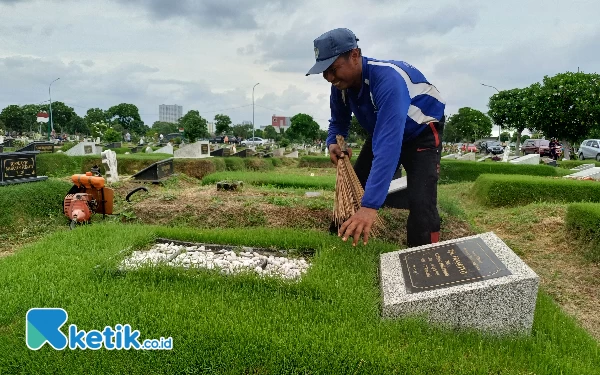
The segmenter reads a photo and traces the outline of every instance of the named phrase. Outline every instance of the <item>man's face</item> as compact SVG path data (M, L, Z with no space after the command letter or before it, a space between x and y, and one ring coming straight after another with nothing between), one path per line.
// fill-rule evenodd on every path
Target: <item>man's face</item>
M362 72L357 71L356 56L354 56L355 52L354 50L350 57L346 58L342 56L338 57L330 67L323 72L324 79L334 85L337 89L342 90L355 86L357 81L360 82ZM357 74L359 75L357 80ZM357 57L358 53L356 53Z

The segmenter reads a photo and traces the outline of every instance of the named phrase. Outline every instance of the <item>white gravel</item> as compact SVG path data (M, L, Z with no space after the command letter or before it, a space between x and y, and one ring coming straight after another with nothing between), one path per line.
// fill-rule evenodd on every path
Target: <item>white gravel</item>
M288 279L298 279L309 269L309 263L303 258L293 259L283 257L267 256L251 250L239 253L229 250L210 251L203 246L190 246L176 245L172 243L157 243L147 251L134 251L132 255L121 263L120 269L134 269L146 265L164 264L189 268L193 267L211 269L217 269L224 274L233 274L243 272L255 272L262 276L277 277Z

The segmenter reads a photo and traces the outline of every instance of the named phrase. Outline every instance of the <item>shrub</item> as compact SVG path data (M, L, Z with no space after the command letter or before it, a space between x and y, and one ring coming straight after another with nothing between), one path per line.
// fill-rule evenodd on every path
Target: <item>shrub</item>
M62 215L64 197L72 186L70 183L58 180L49 179L45 181L26 183L4 186L0 186L0 223L0 233L7 233L34 221Z
M247 169L257 171L262 170L264 171L273 169L273 164L267 160L266 159L258 158L244 158L243 160Z
M593 181L584 181L560 178L550 178L533 176L511 175L501 175L483 174L477 178L472 189L475 198L481 203L488 206L518 206L540 201L553 202L600 202L600 183Z
M226 157L223 159L225 162L227 172L228 171L236 171L245 170L245 164L243 159L242 158L234 157Z
M440 177L439 182L443 184L470 181L475 181L481 174L490 173L501 175L508 175L506 174L519 175L550 176L557 176L558 174L555 167L544 165L517 165L509 163L497 162L473 162L465 161L443 160L440 167Z
M182 173L188 176L197 178L201 179L208 174L218 171L213 160L205 159L174 159L174 168L175 172Z
M586 258L591 261L596 262L600 262L600 204L590 203L576 203L568 205L566 217L566 223L567 227L581 243L580 247L583 251Z
M320 156L305 156L300 158L299 167L325 168L331 168L335 167L331 161L330 157ZM351 158L355 160L357 158Z

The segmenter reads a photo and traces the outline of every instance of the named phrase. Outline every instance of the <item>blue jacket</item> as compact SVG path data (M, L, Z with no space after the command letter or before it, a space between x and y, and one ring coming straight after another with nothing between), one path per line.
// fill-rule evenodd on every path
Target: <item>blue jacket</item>
M339 134L347 138L352 112L356 117L359 123L372 137L374 158L362 201L362 207L378 209L383 205L400 157L403 143L412 140L422 132L429 122L441 120L444 114L445 104L437 89L427 81L423 74L410 64L400 61L389 61L377 60L363 56L362 65L363 84L358 94L353 90L339 90L332 84L330 98L331 116L326 147L336 142L335 136Z

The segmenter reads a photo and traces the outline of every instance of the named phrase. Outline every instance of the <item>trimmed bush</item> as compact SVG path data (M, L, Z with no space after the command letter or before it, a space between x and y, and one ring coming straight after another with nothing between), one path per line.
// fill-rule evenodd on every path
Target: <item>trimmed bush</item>
M227 172L228 171L237 171L244 170L246 169L244 161L242 158L234 157L226 157L223 159L225 162Z
M300 158L299 167L325 168L333 168L335 167L331 161L329 157L321 156L304 156Z
M0 233L8 233L27 224L37 220L46 219L63 215L63 205L64 197L72 186L70 183L58 180L49 179L44 181L2 186L0 186L0 223Z
M579 166L585 164L595 164L596 167L600 167L600 162L596 162L596 161L592 159L587 159L589 160L577 160L559 161L557 165L561 168L567 169L571 169Z
M582 249L586 258L591 261L596 262L600 262L600 204L592 203L577 203L568 205L566 216L566 224L568 229L571 230L575 237L580 240Z
M442 160L440 168L440 176L439 183L443 184L461 182L474 181L482 174L490 173L500 175L522 175L545 176L558 176L557 168L545 165L517 165L509 163L499 162L475 162L451 160Z
M224 180L240 180L247 184L259 186L272 186L280 188L303 188L333 190L335 187L335 176L305 176L293 174L269 173L234 171L228 171L211 174L203 178L202 183L204 185L212 184Z
M175 172L184 174L188 176L193 177L200 179L209 174L217 171L217 167L213 160L205 159L193 159L184 158L180 159L174 159L174 168ZM224 163L222 163L222 170L226 169Z
M476 199L482 204L495 207L504 206L518 206L541 201L563 203L576 202L600 202L600 183L596 181L584 181L560 178L549 178L533 176L483 174L477 178L473 186L472 191Z
M243 158L244 163L246 168L249 170L257 171L261 171L272 170L274 167L272 163L268 159L256 158Z

